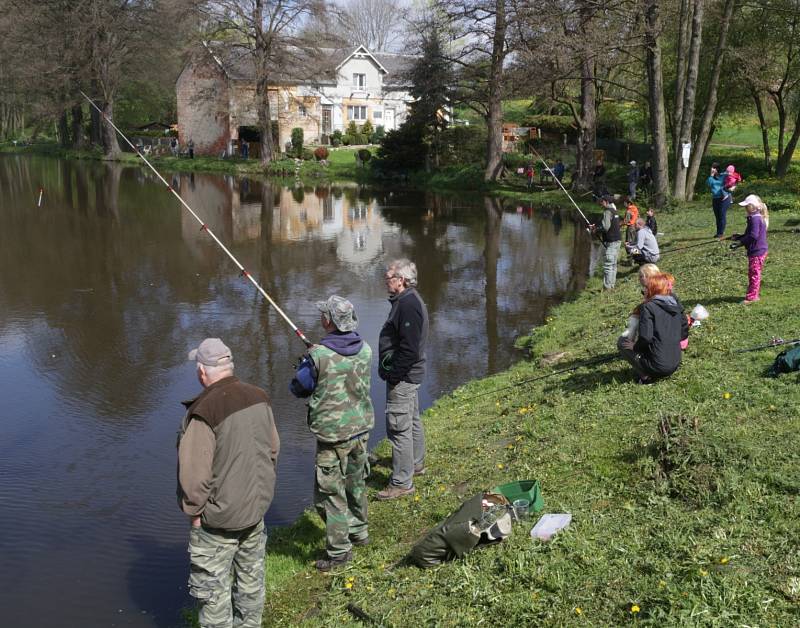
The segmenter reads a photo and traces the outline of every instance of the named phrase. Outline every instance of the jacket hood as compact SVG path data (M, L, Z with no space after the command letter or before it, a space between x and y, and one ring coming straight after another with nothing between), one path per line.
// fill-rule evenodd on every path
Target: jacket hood
M341 355L346 356L356 355L362 348L364 341L356 331L343 332L335 331L325 336L319 343Z
M658 295L651 300L651 302L667 313L672 314L681 314L681 308L678 304L677 300L672 296L666 296Z

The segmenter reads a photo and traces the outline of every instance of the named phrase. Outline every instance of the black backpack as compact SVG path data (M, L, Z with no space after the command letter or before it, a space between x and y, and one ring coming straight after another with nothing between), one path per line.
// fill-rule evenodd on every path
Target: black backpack
M800 345L793 348L785 350L778 355L775 360L769 371L769 376L776 377L782 373L787 373L796 371L800 371Z

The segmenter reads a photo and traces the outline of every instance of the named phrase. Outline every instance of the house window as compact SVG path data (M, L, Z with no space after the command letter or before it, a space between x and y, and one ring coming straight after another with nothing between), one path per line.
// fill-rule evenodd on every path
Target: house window
M367 120L367 106L348 106L348 120L363 121Z
M298 112L300 117L306 117L307 115L307 110L305 106L305 105L300 104L298 108Z
M373 113L373 118L377 120L382 119L382 111L378 110L374 110Z
M360 73L353 73L353 87L362 89L366 88L366 74Z

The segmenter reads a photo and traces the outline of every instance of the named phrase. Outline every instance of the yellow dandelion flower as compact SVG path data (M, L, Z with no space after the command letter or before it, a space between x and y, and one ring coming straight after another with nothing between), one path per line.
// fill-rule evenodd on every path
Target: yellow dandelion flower
M635 604L631 606L630 611L632 614L636 614L640 612L640 606L636 604Z
M729 561L729 558L725 556L720 559L720 564L726 565Z
M582 610L580 607L576 607L575 609L575 613L578 615L581 615L583 611Z
M662 588L666 587L667 583L665 582L667 581L661 580L659 582L659 587Z
M506 447L507 449L512 450L514 449L514 445L512 444L508 444Z
M505 466L501 463L498 463L497 466L498 469L502 470L504 467Z
M701 577L705 577L708 576L708 571L707 571L703 569L699 569L699 574Z
M415 502L419 502L420 501L420 497L418 494L414 496L414 500Z
M500 407L500 403L498 400L495 405L497 406L495 407Z
M344 586L347 589L352 589L353 587L353 583L351 582L346 582Z
M723 395L723 398L726 399L726 400L731 398L732 396L733 395L729 392L725 392Z

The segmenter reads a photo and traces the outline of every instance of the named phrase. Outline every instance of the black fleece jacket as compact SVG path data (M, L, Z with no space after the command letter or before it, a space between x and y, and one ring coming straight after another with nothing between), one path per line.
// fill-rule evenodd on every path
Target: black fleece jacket
M428 313L425 305L415 288L408 288L401 293L390 297L391 309L387 320L380 333L379 342L379 376L390 384L396 384L402 381L415 384L421 383L425 373L426 354L425 349L428 333Z
M633 349L641 356L640 361L643 367L651 376L660 377L672 374L680 366L682 352L680 346L683 325L685 321L685 315L675 298L671 296L658 296L640 306L639 337Z

